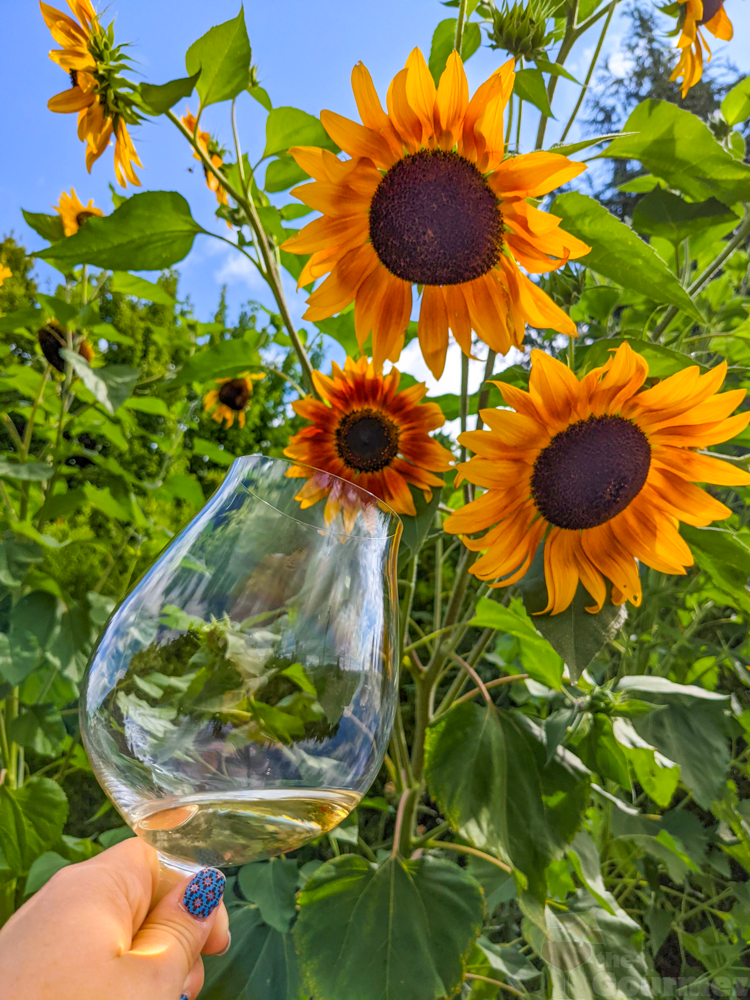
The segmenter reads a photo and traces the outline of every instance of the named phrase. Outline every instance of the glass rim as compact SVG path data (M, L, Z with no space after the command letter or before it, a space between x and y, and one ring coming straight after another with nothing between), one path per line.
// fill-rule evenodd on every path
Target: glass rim
M232 462L227 472L227 480L235 470L239 473L254 460L291 467L301 467L341 483L345 487L372 500L373 504L390 518L392 528L385 534L377 534L350 532L336 528L333 524L320 526L300 519L289 513L247 486L243 487L272 509L305 527L326 534L373 540L383 540L392 539L403 531L403 522L400 515L385 501L356 483L305 462L288 459L284 457L267 456L260 453L253 454L237 456ZM298 477L287 477L292 481ZM318 503L325 502L324 497Z

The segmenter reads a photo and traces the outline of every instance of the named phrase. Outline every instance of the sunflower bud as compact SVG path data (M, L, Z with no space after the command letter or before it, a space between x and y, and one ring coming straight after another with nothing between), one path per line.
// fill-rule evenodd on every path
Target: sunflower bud
M516 58L532 61L538 57L546 55L546 50L554 39L554 31L547 31L547 23L561 6L560 0L530 0L525 4L521 2L510 3L506 0L502 0L502 5L499 9L492 4L490 10L491 18L489 32L490 47L505 50Z

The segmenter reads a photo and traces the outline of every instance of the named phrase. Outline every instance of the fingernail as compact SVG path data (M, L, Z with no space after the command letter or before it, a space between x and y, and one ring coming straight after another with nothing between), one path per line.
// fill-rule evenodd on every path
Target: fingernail
M219 953L217 953L216 957L221 957L225 956L228 952L231 946L232 938L231 931L227 930L227 937L228 939L226 947Z
M189 998L187 994L184 993L180 996L179 1000L189 1000Z
M204 919L210 916L211 914L221 902L226 880L224 875L218 870L213 868L204 868L195 875L186 888L182 901L183 905L189 914L197 919Z

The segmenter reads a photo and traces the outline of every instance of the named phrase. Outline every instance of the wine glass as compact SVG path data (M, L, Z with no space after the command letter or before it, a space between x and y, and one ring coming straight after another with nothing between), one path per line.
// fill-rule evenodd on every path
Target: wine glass
M344 507L328 525L323 501L306 508L295 498L305 480L289 476L316 471L290 462L256 455L235 459L221 487L186 529L173 541L112 616L84 676L80 711L83 739L99 783L135 833L158 850L163 865L182 875L204 866L236 865L290 851L331 829L352 811L380 769L390 732L397 698L397 613L396 562L401 523L397 515L373 495L339 478L317 471L317 481L329 484Z

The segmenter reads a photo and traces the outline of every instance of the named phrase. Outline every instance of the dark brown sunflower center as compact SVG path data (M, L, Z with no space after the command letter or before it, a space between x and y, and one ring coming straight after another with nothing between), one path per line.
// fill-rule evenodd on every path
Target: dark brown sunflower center
M250 397L250 387L246 379L233 379L223 384L218 391L218 397L220 403L235 411L240 411L244 410Z
M69 71L69 75L71 82L71 86L75 88L78 84L77 75L77 70L73 69Z
M649 473L651 450L645 434L633 422L618 416L591 416L587 420L578 422L553 437L549 445L541 451L535 463L531 484L532 495L541 514L552 524L564 529L587 529L603 524L625 509L641 490Z
M349 467L360 472L377 472L388 466L397 455L400 434L397 425L381 412L368 408L363 408L347 414L341 421L336 430L336 446L340 458Z
M724 5L724 0L703 0L703 17L696 23L700 26L705 24L713 18Z
M384 175L373 196L370 209L370 237L378 258L391 273L405 281L425 285L458 284L479 278L496 264L502 244L502 222L498 199L474 164L455 153L438 150L421 150L400 160Z
M76 218L76 222L79 228L90 218L94 216L96 213L84 210L77 214Z

